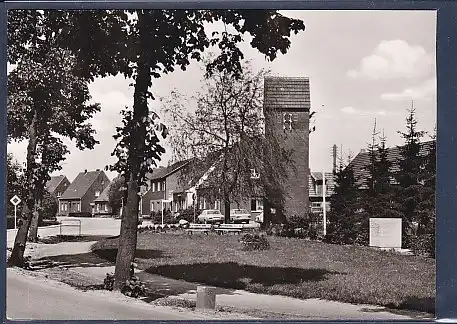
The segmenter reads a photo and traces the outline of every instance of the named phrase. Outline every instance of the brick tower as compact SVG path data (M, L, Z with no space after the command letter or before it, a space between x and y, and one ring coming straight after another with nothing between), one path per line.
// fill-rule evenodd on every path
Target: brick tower
M308 78L288 77L266 77L264 81L264 113L266 121L266 137L271 136L272 132L277 132L277 137L285 148L292 150L292 160L295 166L288 169L288 176L284 186L284 206L281 207L283 215L288 218L294 215L299 216L303 216L308 213L309 199L309 190L308 186L309 170L309 124L310 102L310 87Z

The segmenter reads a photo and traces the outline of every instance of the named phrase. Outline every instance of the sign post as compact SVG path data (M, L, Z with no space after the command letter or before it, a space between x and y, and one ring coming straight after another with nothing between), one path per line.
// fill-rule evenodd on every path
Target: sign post
M16 195L10 199L10 201L14 206L14 229L18 228L17 227L17 206L21 201L21 199Z
M196 220L196 209L195 198L195 194L194 192L192 196L193 202L194 217L194 221L193 221L195 224Z

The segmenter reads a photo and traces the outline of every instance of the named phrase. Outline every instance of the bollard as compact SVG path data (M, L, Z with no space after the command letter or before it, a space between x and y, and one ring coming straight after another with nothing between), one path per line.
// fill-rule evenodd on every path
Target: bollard
M196 308L199 309L209 309L214 310L215 308L215 289L211 287L199 286L197 288L197 295Z

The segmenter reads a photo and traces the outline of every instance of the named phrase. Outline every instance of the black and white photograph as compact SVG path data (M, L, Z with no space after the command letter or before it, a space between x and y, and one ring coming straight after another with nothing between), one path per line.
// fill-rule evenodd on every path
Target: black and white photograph
M7 68L6 277L6 317L11 320L364 320L434 320L436 311L435 218L437 115L437 11L387 10L109 9L86 10L40 9L9 9L7 20Z

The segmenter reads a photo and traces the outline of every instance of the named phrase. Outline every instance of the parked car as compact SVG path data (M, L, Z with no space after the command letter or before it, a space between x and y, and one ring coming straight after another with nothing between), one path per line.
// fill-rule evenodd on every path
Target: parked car
M207 223L221 223L224 221L224 217L220 212L219 210L203 210L201 214L197 217L198 222Z
M251 214L245 209L232 209L230 212L230 219L232 222L236 222L249 223L249 222L251 219Z

